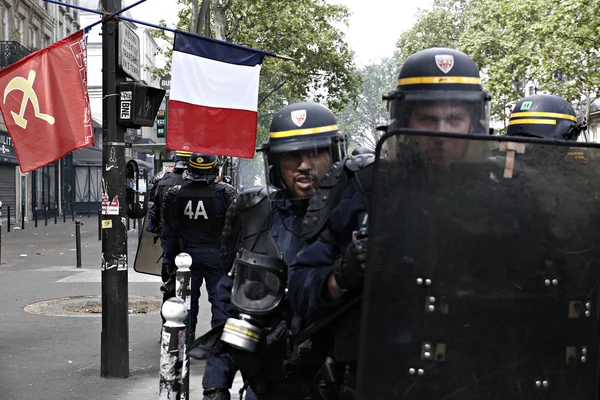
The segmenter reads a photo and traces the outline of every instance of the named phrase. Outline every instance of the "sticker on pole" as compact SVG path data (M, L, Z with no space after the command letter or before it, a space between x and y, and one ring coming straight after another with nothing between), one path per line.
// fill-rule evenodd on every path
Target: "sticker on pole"
M112 220L102 220L102 228L104 229L108 229L112 228Z
M113 200L110 203L108 195L103 194L102 197L102 214L107 215L119 215L119 203L118 196L115 196Z

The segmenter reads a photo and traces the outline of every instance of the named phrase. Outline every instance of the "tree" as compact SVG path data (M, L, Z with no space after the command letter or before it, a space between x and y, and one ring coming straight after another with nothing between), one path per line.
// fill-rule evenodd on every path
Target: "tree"
M394 88L399 64L394 57L384 59L378 63L368 65L358 71L363 83L362 91L355 101L348 103L345 109L336 116L342 131L346 133L353 144L374 148L382 133L376 129L378 126L386 124L388 115L385 103L382 97Z
M431 11L421 11L415 25L408 31L403 33L398 41L398 56L402 60L417 51L431 47L447 47L456 48L470 55L480 67L484 87L492 96L491 111L496 120L507 122L513 103L525 96L524 89L527 82L534 81L538 89L565 97L569 101L580 101L583 94L596 92L600 86L600 76L597 65L597 60L600 43L596 38L600 33L600 19L596 18L600 10L600 0L522 0L518 2L502 0L436 0Z
M262 67L259 97L259 123L267 127L270 116L280 108L291 102L307 99L326 102L334 110L342 110L345 104L357 96L360 85L360 78L355 72L354 55L345 40L344 35L337 27L340 23L346 24L350 11L344 6L330 4L323 0L268 1L258 0L212 0L210 12L212 25L217 38L235 43L290 56L296 60L292 62L266 56ZM188 30L192 16L192 0L177 0L181 7L177 29ZM169 40L171 35L162 31L154 32L157 37ZM170 50L163 49L165 55L170 61ZM170 70L169 60L165 69Z
M553 5L545 17L543 23L539 25L539 38L547 38L548 45L542 46L538 54L540 61L536 73L544 83L544 89L564 97L569 101L580 102L583 95L587 96L586 106L587 116L589 121L589 112L590 96L600 91L600 71L598 67L598 55L600 51L600 21L598 17L600 10L600 0L564 0Z
M402 63L411 55L421 50L434 47L439 47L456 48L462 33L466 27L465 14L473 0L435 0L431 9L427 10L420 9L417 15L417 22L408 30L401 34L396 44L397 48L397 57Z

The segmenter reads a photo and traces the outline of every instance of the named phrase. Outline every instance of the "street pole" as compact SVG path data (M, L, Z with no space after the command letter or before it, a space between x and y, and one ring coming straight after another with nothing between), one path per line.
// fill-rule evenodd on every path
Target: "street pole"
M118 38L118 22L111 18L102 22L103 112L103 194L107 195L109 203L118 198L119 205L117 213L113 211L114 207L108 207L101 217L105 220L111 220L112 227L102 230L102 320L101 345L101 376L113 378L129 378L128 290L127 251L127 233L122 222L126 217L125 196L125 127L118 124L118 84L124 80L124 74L118 70L117 60ZM123 8L121 0L102 0L102 7L109 15Z

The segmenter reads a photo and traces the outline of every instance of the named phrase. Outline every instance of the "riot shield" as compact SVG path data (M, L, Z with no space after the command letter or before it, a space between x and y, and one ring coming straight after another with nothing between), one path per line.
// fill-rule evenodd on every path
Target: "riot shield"
M140 229L139 234L138 246L134 263L134 269L136 272L153 275L161 276L163 251L161 246L160 237L156 234L147 231L149 219L147 215L143 220L142 228Z
M534 139L432 134L407 131L386 134L378 146L374 192L370 201L369 253L362 310L361 341L357 381L358 398L366 400L398 399L421 400L501 400L517 399L598 400L598 360L600 256L600 183L597 161L600 150L597 144L565 144ZM587 153L586 163L565 155L574 149Z

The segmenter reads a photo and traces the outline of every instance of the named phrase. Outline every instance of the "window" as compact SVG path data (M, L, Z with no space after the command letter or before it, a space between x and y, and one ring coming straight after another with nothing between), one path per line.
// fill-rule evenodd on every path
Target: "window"
M46 35L43 35L42 42L42 46L45 47L49 46L51 44L50 41L50 37Z
M64 37L64 24L61 22L59 22L58 35L59 39Z
M21 15L17 14L14 19L14 31L12 40L16 40L20 42L20 43L24 43L24 19Z
M29 29L29 45L30 49L37 49L38 47L38 41L39 29L35 26L30 26Z
M3 33L2 39L4 40L8 40L10 39L9 28L9 9L4 6L1 11L2 13L2 35Z

